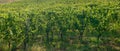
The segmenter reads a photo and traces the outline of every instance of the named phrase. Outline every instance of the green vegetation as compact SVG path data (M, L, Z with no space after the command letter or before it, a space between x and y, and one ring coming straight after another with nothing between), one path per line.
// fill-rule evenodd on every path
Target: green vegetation
M120 0L24 0L26 1L21 0L16 2L0 4L0 51L120 51Z

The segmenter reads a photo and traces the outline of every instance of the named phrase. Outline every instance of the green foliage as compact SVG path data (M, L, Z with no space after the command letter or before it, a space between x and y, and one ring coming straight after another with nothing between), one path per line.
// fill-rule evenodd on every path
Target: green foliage
M11 3L1 4L0 5L0 50L5 46L5 44L7 49L12 51L17 49L19 48L24 50L25 51L30 50L26 48L31 48L35 44L45 47L47 51L54 51L58 50L63 51L89 51L87 50L94 51L108 51L110 50L115 51L120 50L120 46L119 42L120 42L119 38L120 34L120 5L120 1L118 0L90 0L92 1L86 0L87 1L81 0L59 0L61 1L55 0L29 0L21 1L23 0L20 1Z

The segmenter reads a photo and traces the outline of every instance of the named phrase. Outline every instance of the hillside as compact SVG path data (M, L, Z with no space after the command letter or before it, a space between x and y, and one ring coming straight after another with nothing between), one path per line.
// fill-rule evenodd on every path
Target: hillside
M0 0L1 4L0 5L0 51L120 51L120 8L120 0L18 0L14 0L14 2L9 2L6 0Z

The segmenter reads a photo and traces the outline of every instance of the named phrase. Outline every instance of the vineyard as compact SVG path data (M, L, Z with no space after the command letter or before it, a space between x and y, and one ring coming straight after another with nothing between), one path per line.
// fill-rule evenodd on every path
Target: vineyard
M20 1L7 2L3 4L1 2L0 7L0 51L120 51L120 0L18 0Z

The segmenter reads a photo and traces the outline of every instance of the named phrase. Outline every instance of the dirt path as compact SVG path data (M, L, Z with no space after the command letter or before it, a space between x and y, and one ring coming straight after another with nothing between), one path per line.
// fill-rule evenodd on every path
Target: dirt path
M0 0L0 3L10 3L18 0Z

